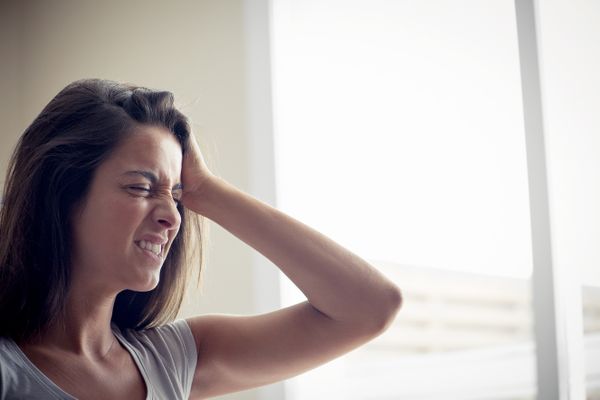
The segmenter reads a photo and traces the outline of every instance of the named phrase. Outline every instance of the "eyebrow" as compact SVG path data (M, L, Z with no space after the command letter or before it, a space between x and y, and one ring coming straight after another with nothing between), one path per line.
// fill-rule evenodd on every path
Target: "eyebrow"
M155 184L158 182L158 178L154 173L150 171L138 170L134 170L132 171L128 171L123 174L124 175L141 175L147 179L153 184ZM172 190L181 190L182 188L182 184L180 183L176 183L172 188Z

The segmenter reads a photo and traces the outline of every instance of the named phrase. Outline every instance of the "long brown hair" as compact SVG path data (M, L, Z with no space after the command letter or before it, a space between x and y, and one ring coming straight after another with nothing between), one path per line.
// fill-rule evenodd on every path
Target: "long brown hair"
M159 125L172 132L186 152L191 131L188 119L174 107L174 95L166 91L155 91L142 87L105 80L87 79L71 83L53 98L21 136L9 163L0 213L0 336L9 336L17 340L25 340L41 334L51 321L61 315L70 284L72 239L70 216L75 206L84 200L96 169L119 143L140 124ZM194 267L200 269L202 262L202 218L179 205L178 209L181 216L181 227L164 262L158 286L149 292L124 291L118 294L115 302L112 319L121 329L128 328L141 329L158 325L174 318L180 308L187 281Z

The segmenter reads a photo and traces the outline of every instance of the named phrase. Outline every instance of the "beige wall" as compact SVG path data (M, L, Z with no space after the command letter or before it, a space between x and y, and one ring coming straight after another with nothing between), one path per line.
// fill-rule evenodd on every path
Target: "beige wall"
M20 45L18 25L20 10L14 4L16 2L0 2L0 94L0 138L0 184L4 184L4 178L7 162L18 135L23 126L22 120L20 116L21 93L20 89L19 56L18 52Z
M243 0L204 1L182 0L171 2L123 1L84 2L75 0L25 1L0 1L0 94L0 165L3 181L8 158L20 134L49 100L70 81L86 77L98 77L130 82L174 92L177 101L187 115L191 117L209 163L215 172L242 189L248 190L248 157L244 126ZM201 297L197 290L190 293L181 316L187 316L203 312L248 313L253 312L251 253L248 247L211 222L211 242ZM228 399L257 399L257 393L251 391L224 397Z

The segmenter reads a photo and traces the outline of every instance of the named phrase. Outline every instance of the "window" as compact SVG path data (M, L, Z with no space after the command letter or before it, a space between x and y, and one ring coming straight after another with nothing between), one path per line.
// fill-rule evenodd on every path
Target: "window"
M512 1L409 1L272 0L272 54L275 157L278 206L365 257L402 285L407 301L395 325L381 337L353 353L287 383L287 399L326 398L368 399L403 398L487 398L523 399L536 397L535 345L532 332L531 293L532 258L526 152L515 6ZM282 295L285 305L299 300L302 296L282 277ZM583 304L596 304L597 286L584 293ZM597 380L597 366L588 365L588 387ZM586 340L586 355L596 354L597 339ZM592 310L585 315L588 327L600 320Z

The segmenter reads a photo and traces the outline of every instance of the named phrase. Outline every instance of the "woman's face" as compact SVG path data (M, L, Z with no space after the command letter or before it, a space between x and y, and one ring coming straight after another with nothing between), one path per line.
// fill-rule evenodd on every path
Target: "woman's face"
M74 244L73 251L73 278L75 282L80 281L101 291L118 292L124 289L147 291L155 288L159 281L160 270L172 242L178 232L181 220L175 203L181 196L180 182L182 159L182 149L174 135L163 127L142 125L126 138L96 170L88 193L82 205L74 212L72 224Z

